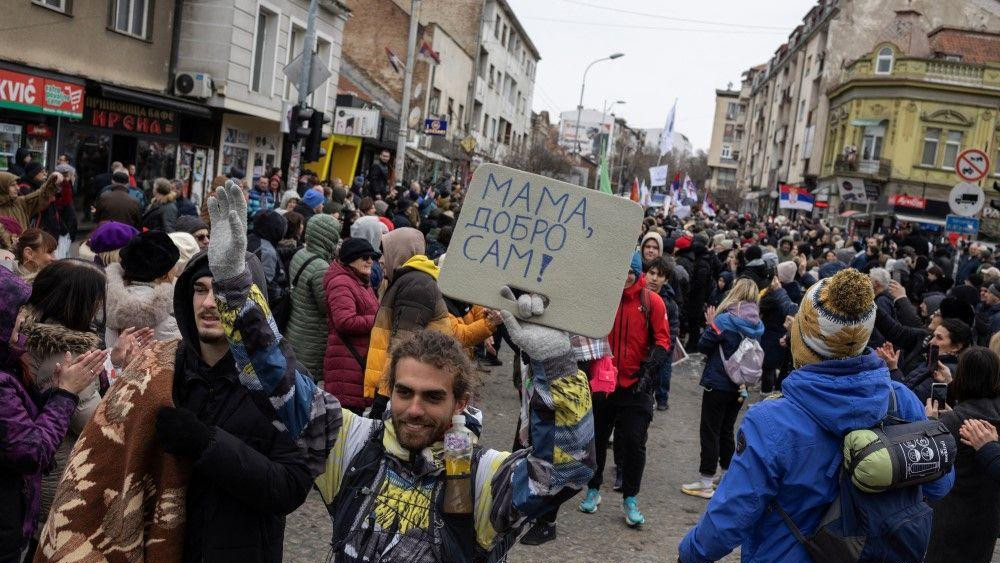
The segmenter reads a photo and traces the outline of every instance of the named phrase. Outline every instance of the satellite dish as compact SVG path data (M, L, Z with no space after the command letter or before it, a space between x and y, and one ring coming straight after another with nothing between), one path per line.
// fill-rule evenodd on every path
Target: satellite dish
M422 93L422 83L417 83L414 88L413 91L413 98L416 99L420 97Z
M420 123L421 112L419 107L415 107L411 109L408 118L408 123L410 127L415 127Z

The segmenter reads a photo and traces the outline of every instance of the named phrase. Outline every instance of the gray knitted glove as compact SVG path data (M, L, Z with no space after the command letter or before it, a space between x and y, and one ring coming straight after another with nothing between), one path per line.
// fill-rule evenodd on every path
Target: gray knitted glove
M214 196L210 197L207 204L210 216L211 228L211 236L208 249L209 267L215 281L229 280L243 273L246 267L245 256L247 245L247 205L241 186L232 180L228 180L224 186L217 188Z
M558 357L569 352L571 348L570 340L568 334L563 331L529 323L521 324L513 314L505 310L500 310L511 340L515 344L534 361L542 361ZM518 315L526 319L540 315L544 312L544 301L542 297L536 294L525 294L517 298ZM501 293L505 298L512 299L514 294L505 286Z

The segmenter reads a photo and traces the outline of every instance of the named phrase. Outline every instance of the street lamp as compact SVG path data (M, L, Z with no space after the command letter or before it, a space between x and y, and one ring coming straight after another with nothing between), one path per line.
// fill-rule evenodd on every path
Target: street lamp
M601 125L602 129L608 113L612 110L615 105L622 105L626 104L626 101L622 100L613 101L610 105L607 104L607 100L605 100L603 106ZM606 155L610 155L611 153L612 142L614 130L614 124L612 124L604 149Z
M624 53L614 53L606 57L596 60L592 62L586 67L581 84L581 92L578 107L578 112L575 129L576 149L578 156L580 152L580 146L579 135L581 120L581 116L583 105L583 100L587 73L594 64L607 60L613 60L624 56Z

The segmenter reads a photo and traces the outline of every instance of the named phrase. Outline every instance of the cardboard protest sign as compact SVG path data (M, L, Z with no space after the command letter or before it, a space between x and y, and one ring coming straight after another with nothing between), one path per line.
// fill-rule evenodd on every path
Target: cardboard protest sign
M483 164L477 168L472 178L449 245L439 280L440 289L446 296L488 307L516 312L515 302L501 297L503 286L543 295L550 300L545 313L532 322L595 338L604 337L610 332L642 221L643 209L635 202L545 177L493 164Z

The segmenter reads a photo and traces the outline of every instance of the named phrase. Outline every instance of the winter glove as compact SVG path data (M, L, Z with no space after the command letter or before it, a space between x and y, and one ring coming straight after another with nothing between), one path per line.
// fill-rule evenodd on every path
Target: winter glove
M535 361L541 361L557 357L568 353L571 348L570 340L568 334L562 331L530 323L520 324L516 316L505 310L501 311L510 341L530 358ZM501 295L506 299L515 300L518 312L517 316L526 319L543 314L545 306L543 298L536 294L524 294L516 298L510 288L505 286L501 291Z
M647 393L655 389L657 382L659 372L664 362L670 361L670 354L662 347L657 345L653 347L649 357L643 362L639 370L635 375L638 380L632 388L636 394Z
M186 409L171 407L163 407L157 412L156 423L156 435L164 450L168 453L178 456L183 456L199 458L208 445L211 438L211 428L202 423L193 412Z
M245 256L247 245L247 205L241 186L232 180L228 180L225 185L216 189L215 195L209 198L207 206L209 211L211 227L211 238L207 252L210 270L215 280L229 280L243 273L246 267Z

